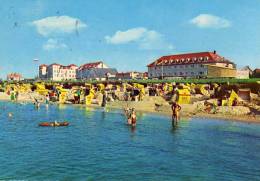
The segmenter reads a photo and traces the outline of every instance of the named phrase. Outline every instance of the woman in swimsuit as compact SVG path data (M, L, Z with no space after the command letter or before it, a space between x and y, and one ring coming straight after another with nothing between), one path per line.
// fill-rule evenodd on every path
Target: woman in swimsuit
M136 115L135 110L136 109L132 108L131 121L132 119L132 126L135 127L136 125L137 120L136 119Z
M131 111L129 108L125 108L125 113L127 120L127 124L130 125L132 124Z

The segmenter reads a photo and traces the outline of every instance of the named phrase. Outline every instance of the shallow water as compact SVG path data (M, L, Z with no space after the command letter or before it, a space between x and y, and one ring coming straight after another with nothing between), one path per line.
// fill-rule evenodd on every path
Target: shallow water
M172 129L171 124L168 117L149 114L139 114L137 127L134 131L128 127L124 116L120 111L111 111L105 112L101 109L94 109L71 106L50 106L48 110L43 107L36 111L32 104L22 105L0 102L0 180L125 180L242 180L260 180L260 125L203 119L183 120L177 129ZM38 127L39 122L56 120L61 121L66 120L70 122L70 127ZM9 112L13 112L13 117L8 117Z

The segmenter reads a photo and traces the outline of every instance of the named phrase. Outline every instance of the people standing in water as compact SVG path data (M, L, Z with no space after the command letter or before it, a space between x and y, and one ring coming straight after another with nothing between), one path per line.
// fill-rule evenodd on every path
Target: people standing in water
M131 124L133 128L134 126L135 128L137 120L136 113L134 108L132 108L131 115L131 122L132 120Z
M40 107L40 103L35 97L35 101L34 104L36 109L39 109Z
M107 93L104 89L103 94L102 101L102 105L100 106L105 107L106 105L107 97Z
M45 98L46 109L47 107L47 110L49 105L50 99L49 94L47 94Z
M125 110L125 114L127 119L127 124L130 125L132 124L132 119L131 108L130 110L127 106L124 110Z
M19 93L18 89L15 93L15 101L18 102Z
M172 123L174 127L178 122L180 119L180 114L181 106L175 102L173 102L172 107Z

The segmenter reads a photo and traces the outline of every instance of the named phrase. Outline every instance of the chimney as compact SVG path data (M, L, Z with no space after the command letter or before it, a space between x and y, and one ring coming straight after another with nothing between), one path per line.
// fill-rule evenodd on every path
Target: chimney
M213 53L216 54L216 50L214 50Z

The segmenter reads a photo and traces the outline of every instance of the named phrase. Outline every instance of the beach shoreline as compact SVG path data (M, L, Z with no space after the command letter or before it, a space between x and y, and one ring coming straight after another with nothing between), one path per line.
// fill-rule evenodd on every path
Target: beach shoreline
M198 111L196 109L195 105L189 104L191 105L182 105L183 109L182 108L181 115L182 119L202 118L219 119L227 121L232 121L248 123L256 123L260 124L260 115L254 115L256 116L248 115L234 115L217 113L215 114ZM123 110L126 106L135 108L137 112L146 113L150 113L159 115L168 116L170 121L172 112L171 111L171 106L169 105L163 105L160 109L156 109L156 107L149 102L143 101L139 102L131 101L116 101L112 102L108 102L106 106L107 109L112 109ZM83 105L85 104L64 104L67 105L95 108L102 108L99 104ZM29 103L33 103L33 101L30 96L26 98L24 97L20 97L17 102L21 103L24 102ZM0 94L0 101L5 101L12 102L7 94ZM57 105L60 103L51 103Z

